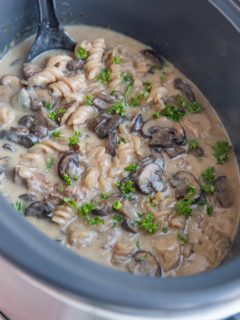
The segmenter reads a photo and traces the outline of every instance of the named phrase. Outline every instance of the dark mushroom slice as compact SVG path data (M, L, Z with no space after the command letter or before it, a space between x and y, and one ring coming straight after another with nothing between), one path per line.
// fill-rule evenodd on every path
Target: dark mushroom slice
M35 194L27 193L25 194L21 194L19 197L20 199L27 203L37 202L36 201L36 196Z
M215 183L215 195L217 200L221 207L225 208L229 208L233 205L234 199L232 190L227 177L225 176L220 176L216 178Z
M8 143L4 143L6 144L3 144L2 148L8 150L12 152L15 152L16 151L16 147L13 145Z
M40 108L40 109L37 113L36 117L36 121L34 121L35 124L40 125L47 128L50 131L55 129L59 126L54 121L50 119L48 114L46 110L44 108Z
M91 213L91 214L99 216L107 216L114 213L113 205L115 201L117 201L121 199L121 195L118 193L113 193L115 194L111 194L108 198L104 200L99 203L99 198L96 198L96 201L92 201L98 203L96 209L94 209Z
M189 153L196 157L203 157L205 155L204 150L203 148L199 146L200 147L198 147L194 149L189 150L188 153Z
M192 90L191 86L184 80L180 78L176 78L174 81L174 87L179 90L180 90L183 95L191 102L197 101L196 100L195 95Z
M36 123L32 123L34 124L29 128L30 132L36 136L41 139L46 138L48 135L48 128L40 124L39 125L36 121Z
M107 119L106 118L101 121L95 128L95 131L97 135L100 139L102 139L106 138L109 134L115 131L123 121L123 119L120 115L116 114L113 115L113 116Z
M186 152L186 149L180 146L176 145L173 149L166 149L164 150L171 159L175 158L175 157L180 155Z
M121 223L121 227L126 231L132 233L137 233L139 231L138 224L137 225L136 221L131 220L127 218L126 219L125 217Z
M145 166L150 163L156 163L160 168L164 169L165 165L165 161L163 155L161 154L151 154L151 155L145 157L139 162L138 167L139 168L141 168Z
M189 186L193 186L196 190L196 194L194 198L194 203L196 203L200 200L201 196L201 188L199 183L192 173L185 171L177 171L179 172L175 173L169 181L172 187L175 188L175 198L178 200L185 198L189 191Z
M160 117L159 119L151 119L145 122L142 127L142 132L145 137L151 138L149 146L154 147L171 148L175 145L186 145L186 136L185 131L182 125L178 122L173 121L168 119L164 117Z
M77 181L81 176L83 173L85 169L85 167L80 161L79 155L77 153L73 152L67 152L61 157L59 162L58 165L58 173L61 179L64 180L64 177L68 176L71 180Z
M163 171L161 167L156 163L149 163L142 168L137 172L136 183L138 188L141 193L148 195L153 193L154 192L164 191L166 188L166 184L163 177Z
M42 71L42 70L38 65L30 63L24 63L23 68L23 73L24 77L26 80L36 74Z
M150 252L142 250L139 250L132 256L131 261L127 264L127 268L129 272L135 275L149 276L152 277L160 277L162 272L161 273L161 268L159 263L153 254Z
M110 132L108 135L107 145L107 149L106 149L109 154L114 157L116 155L116 151L118 143L118 136L117 132Z
M27 132L26 133L21 131L20 128L12 128L9 130L1 130L0 133L0 139L5 139L12 142L19 144L27 148L29 148L33 146L35 144L39 142L39 141L38 137L37 137L31 133Z
M114 96L110 95L109 94L105 92L101 92L98 96L94 98L93 103L93 105L97 107L97 108L101 110L105 110L109 108L111 104L115 103L116 102L116 98Z
M132 125L131 131L133 132L137 132L141 131L141 129L143 125L144 121L143 122L143 118L141 114L139 114L134 120L133 127Z
M27 128L30 128L34 121L35 117L33 115L27 114L28 115L24 115L19 121L18 124Z
M72 60L68 61L67 65L66 66L66 67L69 71L76 72L83 69L85 62L83 60L79 59L75 60Z
M161 54L156 51L152 49L143 49L141 52L145 58L149 59L153 63L159 65L160 69L162 68L165 62L163 56L162 58Z
M26 217L27 216L30 216L38 218L51 218L52 212L54 207L53 206L53 205L46 201L37 201L28 206L28 207L25 212Z

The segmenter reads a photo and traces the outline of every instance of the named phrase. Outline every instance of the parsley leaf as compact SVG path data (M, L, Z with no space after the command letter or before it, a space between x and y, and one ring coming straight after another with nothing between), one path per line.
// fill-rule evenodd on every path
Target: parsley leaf
M199 148L199 141L195 139L191 139L193 140L188 140L188 144L189 150L195 150Z
M130 74L126 72L125 72L121 74L122 82L127 85L127 87L125 91L125 96L128 96L131 92L133 88L134 82L133 76Z
M177 239L184 244L187 244L189 240L188 241L188 236L184 234L180 234L180 232L177 236Z
M107 69L102 70L100 74L97 76L97 80L98 80L103 84L107 84L111 79L111 73L110 69L109 69L105 68Z
M206 193L214 193L215 191L215 187L214 183L215 179L215 173L216 169L213 167L209 167L203 172L202 172L201 176L204 182L205 183L201 185L201 189Z
M58 131L55 131L51 133L51 137L55 138L59 138L63 136L63 134L60 130L56 130Z
M89 52L84 48L83 47L79 47L77 50L76 55L77 59L86 60L87 60L88 56L89 56Z
M94 96L92 95L86 95L85 99L85 103L88 105L92 105L93 104Z
M43 107L47 109L48 111L52 110L53 106L53 104L51 104L51 103L47 101L43 101Z
M13 202L13 206L19 213L24 214L25 210L26 210L27 206L25 202L17 201L14 203Z
M88 202L90 203L86 203L79 208L79 212L85 217L89 215L89 213L90 213L94 210L96 209L96 204L92 202Z
M135 163L131 163L133 164L129 164L127 167L126 166L124 170L128 171L132 171L132 172L137 170L137 164Z
M48 169L52 169L54 165L55 161L55 159L54 158L51 158L47 159L46 164L46 166Z
M154 115L152 115L154 119L157 119L161 117L161 112L159 111L157 111L152 114Z
M66 197L63 199L65 203L66 203L71 207L75 209L77 209L78 206L76 201L75 201L71 198Z
M176 209L178 214L188 217L192 215L192 210L191 206L194 202L194 197L196 193L196 189L194 186L190 185L188 187L189 189L188 194L182 199L178 201L177 202L175 206Z
M123 100L119 101L113 104L110 109L109 109L107 113L110 114L120 114L121 116L125 116L126 114L126 107L125 102L126 101Z
M221 164L221 165L225 163L229 158L229 153L230 153L232 148L228 141L218 141L213 147L214 151L214 155L216 159L217 164Z
M117 200L119 201L115 201L113 204L113 209L118 210L120 210L122 208L122 204L121 201Z
M69 175L68 174L64 174L63 180L64 180L67 186L70 186L72 183L72 181Z
M115 214L113 217L115 227L116 225L120 225L122 223L123 219L122 215L119 214Z
M164 233L167 233L168 231L168 227L167 226L163 226L161 231Z
M185 98L181 96L177 96L177 98L176 98L179 105L185 109L190 113L199 113L203 111L203 108L201 104L195 101L191 102L187 101Z
M92 217L94 218L87 217L87 222L91 225L104 224L104 219L102 217L96 216L97 217Z
M142 216L141 220L138 221L138 226L139 224L140 228L152 234L156 233L159 227L159 226L156 222L155 224L154 218L152 213L147 213L147 214Z
M78 144L79 141L81 136L81 132L80 131L76 131L73 136L69 137L68 141L68 145L69 147L73 147L74 145Z
M107 193L102 193L100 196L100 197L102 200L106 200L110 197L111 193L109 192Z
M122 57L118 56L115 56L114 59L114 63L119 65L122 64L123 61Z
M175 106L168 104L167 103L165 109L162 110L161 114L165 116L169 119L177 122L184 117L185 114L186 113Z
M213 214L214 209L212 205L207 205L206 211L207 213L207 215L212 216Z
M132 195L136 190L134 186L134 184L132 180L128 180L120 183L117 183L117 186L123 195L127 198L131 198L132 196Z

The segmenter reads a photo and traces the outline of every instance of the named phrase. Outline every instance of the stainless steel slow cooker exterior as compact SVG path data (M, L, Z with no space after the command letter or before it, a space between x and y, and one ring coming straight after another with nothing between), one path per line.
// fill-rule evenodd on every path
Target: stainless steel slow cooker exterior
M44 236L15 212L1 196L0 206L0 310L12 320L73 319L191 319L222 319L240 311L240 275L239 240L237 240L224 264L215 270L194 276L172 279L153 279L133 276L119 271L106 268L76 255ZM110 27L140 40L152 46L171 61L196 83L217 110L229 133L238 158L240 159L239 137L240 95L240 14L238 8L238 1L216 0L181 0L123 0L116 2L112 0L62 0L57 2L59 19L66 23L82 23ZM34 0L9 0L0 2L0 49L6 52L10 42L15 39L20 40L36 31L37 12Z

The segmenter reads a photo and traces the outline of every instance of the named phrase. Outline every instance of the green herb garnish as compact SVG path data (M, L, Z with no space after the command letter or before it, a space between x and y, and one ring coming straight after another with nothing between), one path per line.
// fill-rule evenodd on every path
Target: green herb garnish
M188 140L188 144L189 150L195 150L199 148L199 141L195 139L191 139L193 140Z
M165 109L162 110L161 114L165 116L169 119L177 122L184 117L185 113L185 112L174 106L167 103Z
M59 110L51 112L48 114L49 119L54 120L52 121L58 122L60 120L60 116L64 114L66 111L66 109L64 108L60 108Z
M142 93L139 93L137 94L130 99L129 104L134 107L138 107L143 99L144 97Z
M206 193L211 193L215 192L215 187L214 183L215 179L215 173L216 169L213 167L208 167L201 175L202 178L204 182L205 183L201 185L201 189Z
M152 89L152 84L149 82L144 82L143 84L144 90L143 95L145 99L148 98Z
M131 163L133 164L129 164L126 168L125 166L124 170L133 172L137 170L137 166L138 167L136 163Z
M167 233L168 231L168 227L167 226L163 226L161 231L164 233Z
M156 233L159 227L159 226L154 220L153 214L151 213L147 213L147 214L142 216L141 220L138 221L138 226L139 224L140 228L152 234Z
M118 144L124 143L122 144L125 144L129 142L124 138L120 138Z
M128 96L131 92L133 88L134 82L133 76L130 74L126 72L125 72L121 74L122 82L127 85L127 87L125 91L125 96Z
M65 188L62 184L61 186L58 187L57 191L61 193L64 192Z
M79 141L81 136L81 132L79 131L75 131L74 135L70 137L69 137L68 141L68 145L70 148L77 144L78 144Z
M122 64L123 61L122 57L118 56L115 56L114 59L114 63L119 65Z
M92 225L104 224L104 219L101 217L97 216L92 218L88 217L86 218L88 219L86 219L89 224Z
M229 155L231 151L232 147L231 146L228 142L229 141L218 141L213 147L214 151L214 155L216 159L217 164L223 164L229 159Z
M122 208L122 204L121 201L118 200L114 202L113 205L113 209L118 210L120 210Z
M190 185L189 187L188 185L189 190L187 195L182 199L178 201L177 202L175 206L176 209L178 214L188 217L192 215L192 210L191 206L194 202L194 197L196 194L196 189L194 186Z
M78 205L76 201L75 201L71 198L66 197L62 200L71 207L75 209L79 208L78 207Z
M111 73L110 69L109 69L105 68L107 69L102 70L100 74L97 77L97 81L98 79L101 83L106 85L111 79Z
M123 219L123 217L119 214L115 214L113 217L114 225L117 226L115 225L120 225L122 223Z
M109 192L107 193L102 193L100 196L100 197L102 200L106 200L110 197L111 193Z
M154 115L152 115L154 119L157 119L161 117L161 112L159 111L157 111L152 114Z
M150 204L152 208L156 208L157 207L156 198L154 196L150 195L148 198Z
M60 130L56 130L58 131L55 131L51 133L51 137L55 138L59 138L63 136L63 134Z
M94 96L92 95L86 95L85 99L85 103L88 105L92 105L93 104Z
M77 50L76 55L77 59L86 60L87 60L88 56L89 56L89 52L84 48L83 47L79 47Z
M47 109L48 111L52 110L53 106L53 104L47 101L43 101L43 107Z
M54 165L55 161L55 159L54 158L51 158L47 159L46 164L46 166L48 169L52 169Z
M119 183L117 183L117 186L123 195L127 198L131 198L133 193L136 191L135 186L134 188L134 184L132 180L127 180L127 181Z
M25 210L26 210L27 206L25 202L17 201L14 203L13 202L13 206L19 213L24 214Z
M126 101L122 100L120 101L119 101L113 104L111 107L108 111L109 114L118 114L122 116L125 116L126 114L126 107L125 102Z
M91 212L97 208L95 203L89 202L90 203L86 203L80 207L79 208L79 212L85 217L87 217Z
M212 216L213 214L214 209L213 206L208 204L206 209L207 215Z
M179 105L185 109L190 113L199 113L203 111L203 108L201 104L195 101L191 102L187 101L184 97L180 96L177 96L177 101Z
M67 186L70 186L72 183L72 181L69 175L68 174L64 174L63 180L64 180Z
M180 232L177 236L177 239L184 244L187 244L189 240L188 241L188 236L184 234L180 234Z

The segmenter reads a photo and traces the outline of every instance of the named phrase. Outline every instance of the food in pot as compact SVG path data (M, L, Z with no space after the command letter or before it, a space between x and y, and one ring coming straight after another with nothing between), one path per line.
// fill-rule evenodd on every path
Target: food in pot
M53 52L47 53L31 64L11 64L17 57L21 62L28 47L28 42L21 43L1 61L0 106L0 190L23 216L56 241L82 255L105 265L128 271L135 275L158 277L187 275L205 271L217 266L227 254L235 235L239 218L239 178L235 155L223 125L208 102L194 85L170 63L154 50L132 39L112 31L91 27L68 27L70 33L79 40L74 53Z

